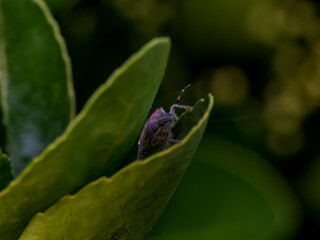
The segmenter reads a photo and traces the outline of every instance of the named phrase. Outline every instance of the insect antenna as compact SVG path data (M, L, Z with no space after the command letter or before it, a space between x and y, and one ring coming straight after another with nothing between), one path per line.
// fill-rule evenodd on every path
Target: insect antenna
M191 84L189 84L183 88L178 96L177 101L176 99L176 103L177 105L179 101L185 90L191 86Z

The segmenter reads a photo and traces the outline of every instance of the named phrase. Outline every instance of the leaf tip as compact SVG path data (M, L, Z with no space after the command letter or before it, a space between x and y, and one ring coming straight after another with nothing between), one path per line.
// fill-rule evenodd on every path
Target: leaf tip
M170 37L157 37L155 38L154 38L148 43L150 47L157 45L160 46L160 45L167 49L167 51L169 51L171 47L171 41Z

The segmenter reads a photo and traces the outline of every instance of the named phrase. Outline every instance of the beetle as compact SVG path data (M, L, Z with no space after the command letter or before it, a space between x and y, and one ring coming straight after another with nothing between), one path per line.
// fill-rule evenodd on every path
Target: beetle
M178 105L179 101L185 90L191 86L191 83L181 90L180 94L179 94L175 104L170 107L170 112L165 112L163 108L159 108L155 110L155 111L146 122L141 133L140 138L138 144L138 154L137 158L141 159L153 153L162 147L162 150L169 148L171 144L180 142L180 140L173 139L173 134L171 131L174 125L178 118L175 112L175 109L178 108L189 110L193 108L192 106Z

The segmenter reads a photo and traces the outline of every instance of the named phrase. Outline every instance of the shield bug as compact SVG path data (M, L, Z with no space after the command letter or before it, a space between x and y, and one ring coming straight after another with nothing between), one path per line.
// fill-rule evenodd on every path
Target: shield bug
M189 110L193 107L178 104L181 97L184 92L187 88L191 86L190 84L183 88L178 97L175 104L170 107L170 112L165 112L163 108L159 108L155 110L155 111L148 120L147 120L141 133L140 139L138 143L139 147L138 148L138 159L141 159L148 155L149 155L161 148L163 150L167 149L172 144L180 142L179 140L173 139L173 134L171 130L178 118L175 112L175 109L178 108Z

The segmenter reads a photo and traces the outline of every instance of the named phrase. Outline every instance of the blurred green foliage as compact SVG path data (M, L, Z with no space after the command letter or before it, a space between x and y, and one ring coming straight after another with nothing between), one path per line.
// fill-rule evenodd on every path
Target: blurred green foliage
M253 239L257 240L264 239L287 239L295 234L293 230L300 222L301 212L300 205L286 181L263 159L253 152L227 140L207 133L188 171L174 196L148 238L152 240L169 239L184 239L188 240L200 238L232 240L237 239ZM213 149L209 156L208 149ZM241 166L237 163L241 158Z
M44 3L30 4L26 1L21 2L2 0L0 4L0 44L1 74L0 78L3 121L6 127L7 138L6 149L10 154L13 164L13 172L17 175L21 172L31 159L38 155L45 147L61 134L75 114L75 101L71 65L64 41L55 22L52 18L49 10ZM49 88L47 82L51 83Z

